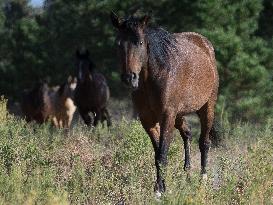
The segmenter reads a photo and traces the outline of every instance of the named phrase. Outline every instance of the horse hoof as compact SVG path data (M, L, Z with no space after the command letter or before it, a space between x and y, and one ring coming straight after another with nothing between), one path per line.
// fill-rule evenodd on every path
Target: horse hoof
M125 201L123 200L120 201L115 204L116 205L125 205Z
M155 191L155 198L157 201L161 201L161 199L162 193L159 191Z
M204 182L208 180L208 177L206 173L205 174L201 174L201 181L203 181Z
M186 180L187 182L191 182L191 172L186 172Z

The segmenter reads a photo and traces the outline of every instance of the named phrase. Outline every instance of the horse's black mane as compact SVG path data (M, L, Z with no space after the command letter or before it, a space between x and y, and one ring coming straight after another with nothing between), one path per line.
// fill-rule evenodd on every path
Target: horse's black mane
M169 69L170 67L170 59L171 55L174 55L177 50L176 47L177 41L173 35L161 27L151 26L147 26L144 31L145 34L148 42L148 51L149 57L152 62L156 64L160 67ZM134 43L139 41L138 30L137 32L139 25L140 27L140 18L130 16L127 20L126 19L122 25L122 29L130 38Z
M146 37L148 41L148 46L149 52L148 50L150 61L157 64L161 68L165 68L170 69L170 57L175 53L172 53L176 51L176 45L177 41L176 40L173 36L172 34L160 27L148 27L145 31Z

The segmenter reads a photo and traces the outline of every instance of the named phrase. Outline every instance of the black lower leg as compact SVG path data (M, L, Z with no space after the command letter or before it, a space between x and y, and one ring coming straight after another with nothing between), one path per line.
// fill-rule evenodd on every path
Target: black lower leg
M167 156L171 140L172 131L174 127L175 122L173 113L171 112L167 112L162 115L162 120L160 126L160 133L159 146L156 158L157 176L156 191L158 191L161 193L165 192L166 189L165 184L165 180L167 168Z
M107 123L107 125L109 128L112 124L111 117L109 112L108 109L105 108L104 113Z
M165 170L166 166L161 163L159 158L158 160L156 156L156 163L155 161L156 169L156 173L157 177L155 186L154 191L157 192L163 193L166 190L164 177L165 173Z
M94 119L94 126L97 126L99 122L101 119L101 113L99 112L97 112Z
M156 184L155 191L162 193L166 191L165 182L164 178L165 180L167 169L167 155L169 147L169 143L164 140L163 141L160 145L157 154L156 161L157 175L157 179Z
M203 141L205 140L200 139L199 143L199 147L201 154L201 174L206 174L206 169L208 156L208 152L210 147L210 143L208 142Z
M91 126L92 121L90 116L88 114L84 117L84 121L87 126Z
M92 121L90 116L89 116L88 112L84 112L80 110L79 111L79 112L84 122L87 126L91 126Z
M183 139L184 145L185 158L184 169L186 171L190 170L191 166L190 154L191 150L191 144L192 136L190 131L185 131L183 134L181 133Z

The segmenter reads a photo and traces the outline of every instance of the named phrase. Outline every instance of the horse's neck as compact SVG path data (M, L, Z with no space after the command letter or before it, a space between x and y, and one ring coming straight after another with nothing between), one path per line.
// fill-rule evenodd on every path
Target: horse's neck
M94 85L93 86L94 82L90 79L85 79L83 82L79 83L79 86L80 90L84 91L85 92L86 92L91 89Z
M163 68L160 68L153 66L150 65L145 68L143 68L140 74L140 78L139 80L140 86L151 85L156 86L159 84L165 83L163 82L165 81L167 74L168 76L168 70Z
M92 72L88 72L86 73L85 74L83 78L81 83L79 82L82 86L87 86L91 84L92 84L93 80L93 75L94 77L93 72L91 73Z

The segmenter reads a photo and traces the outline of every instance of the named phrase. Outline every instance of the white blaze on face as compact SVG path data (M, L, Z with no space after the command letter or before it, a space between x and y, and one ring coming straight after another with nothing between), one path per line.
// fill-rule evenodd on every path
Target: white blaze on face
M73 82L75 83L71 83L70 86L71 91L72 90L75 90L77 83Z

